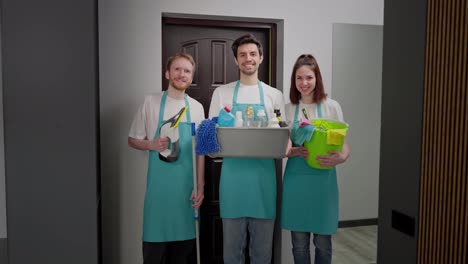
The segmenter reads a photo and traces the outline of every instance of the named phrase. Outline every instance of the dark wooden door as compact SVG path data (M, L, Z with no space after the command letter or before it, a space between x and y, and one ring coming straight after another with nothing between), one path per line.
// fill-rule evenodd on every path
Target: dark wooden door
M269 50L269 29L263 29L225 28L218 27L180 25L169 24L164 24L163 31L163 63L166 63L168 57L178 52L182 51L191 54L196 62L197 66L192 85L187 91L188 94L203 104L207 117L212 94L215 88L219 86L239 79L239 73L238 68L235 63L233 54L231 48L233 41L240 36L247 33L253 33L264 46L264 58L259 70L259 79L266 83L271 84L269 70L270 63ZM163 78L162 86L165 90L168 84L167 80Z
M209 107L213 91L219 86L239 79L239 72L235 62L231 47L234 40L243 34L250 33L254 34L264 47L263 60L259 70L259 79L266 83L272 85L273 75L271 71L270 54L271 49L270 44L271 29L267 27L258 28L230 25L226 25L226 22L221 22L222 28L217 22L205 23L200 24L200 20L163 18L163 67L169 56L182 51L190 54L194 57L197 67L193 82L187 93L204 105L206 118L208 115ZM223 245L222 238L222 224L219 207L219 187L222 158L214 159L207 157L205 167L205 200L200 210L200 228L201 262L205 264L223 263L222 256ZM162 86L165 90L168 84L167 80L163 78Z

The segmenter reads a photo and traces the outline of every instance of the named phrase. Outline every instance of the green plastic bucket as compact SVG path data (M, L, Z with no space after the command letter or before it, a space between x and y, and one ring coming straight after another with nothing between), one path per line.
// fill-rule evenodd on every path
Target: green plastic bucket
M346 134L348 129L348 124L334 120L324 119L316 119L310 121L315 126L315 130L310 141L303 142L305 146L309 152L309 155L306 160L308 165L314 168L319 169L329 169L333 167L321 167L316 159L317 156L326 156L330 155L329 151L333 150L337 151L341 151L344 143Z

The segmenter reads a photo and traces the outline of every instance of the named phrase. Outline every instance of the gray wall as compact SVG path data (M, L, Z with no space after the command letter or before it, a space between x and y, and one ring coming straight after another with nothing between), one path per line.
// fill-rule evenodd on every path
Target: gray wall
M340 220L378 219L378 197L381 113L382 60L383 38L383 26L373 25L345 24L338 23L333 25L333 84L332 97L339 102L343 110L345 121L351 125L346 138L350 145L351 153L350 159L344 164L338 167L338 172L340 196Z
M420 162L421 152L421 136L423 100L426 17L426 0L413 1L397 0L385 1L385 21L383 58L382 119L380 170L380 188L378 252L378 264L409 263L416 263L417 245L417 226L413 226L416 231L413 237L392 228L392 210L396 210L418 223Z
M98 263L99 253L99 237L98 198L99 190L98 121L97 10L97 0L48 0L44 1L26 0L5 1L1 1L2 7L3 106L4 111L7 218L9 264L35 263L40 264L89 264Z

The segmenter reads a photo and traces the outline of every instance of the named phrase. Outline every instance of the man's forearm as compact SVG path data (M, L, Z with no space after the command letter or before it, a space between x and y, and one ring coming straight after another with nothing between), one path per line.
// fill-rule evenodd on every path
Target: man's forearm
M198 188L204 188L205 181L204 181L205 163L205 156L198 156L196 157L197 169L197 184Z
M128 137L128 145L133 148L140 150L151 150L153 141L152 141L145 139L138 139L130 137Z

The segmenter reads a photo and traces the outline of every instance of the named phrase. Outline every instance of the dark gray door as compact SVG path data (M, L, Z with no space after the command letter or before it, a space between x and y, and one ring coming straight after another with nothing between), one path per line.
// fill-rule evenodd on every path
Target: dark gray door
M233 25L225 21L206 22L201 24L199 20L193 20L166 18L163 22L163 69L165 69L165 63L168 57L178 52L184 51L192 55L197 63L197 68L192 86L187 90L188 94L200 102L204 107L207 117L212 94L216 87L239 79L239 74L231 48L233 41L240 36L247 33L253 33L264 47L263 60L259 70L259 79L273 86L274 74L271 70L270 54L274 52L270 46L271 28L257 25L261 28L255 28L254 24L248 24L251 26ZM222 158L212 159L207 156L205 167L205 201L201 208L201 217L200 236L202 256L201 263L222 263L222 224L219 209L219 184ZM167 80L163 78L162 86L165 90L168 84Z

